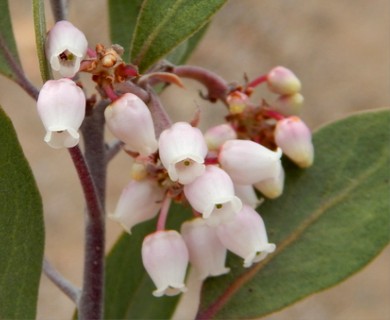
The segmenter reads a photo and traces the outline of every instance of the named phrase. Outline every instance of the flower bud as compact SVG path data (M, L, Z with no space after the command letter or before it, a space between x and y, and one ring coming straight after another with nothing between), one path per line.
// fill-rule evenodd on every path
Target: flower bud
M283 167L280 162L280 166L279 173L274 177L269 178L261 181L254 184L254 187L259 191L266 197L270 199L274 199L278 197L283 193L284 185L285 173Z
M85 116L85 112L86 102L84 93L71 79L61 79L59 80L50 80L45 83L41 89L39 95L37 102L37 109L40 117L46 130L44 141L54 148L71 148L78 144L79 140L79 135L78 130Z
M218 150L223 144L225 142L228 140L236 139L237 137L236 131L228 124L222 124L210 128L204 133L204 137L207 144L209 150Z
M84 34L80 30L75 27L68 21L58 21L55 25L49 32L46 39L45 49L46 51L46 56L50 63L53 70L57 71L64 77L73 77L79 70L81 61L86 55L88 44Z
M299 115L301 111L304 100L304 97L299 93L294 93L296 94L288 95L283 95L281 96L273 103L272 108L284 115L287 116L295 115Z
M269 89L273 92L279 94L283 95L290 94L290 95L298 92L301 90L301 82L292 71L282 66L279 66L272 69L267 75L267 81Z
M259 144L249 140L230 140L225 142L221 148L219 156L219 161L222 167L230 176L234 183L238 184L249 185L276 176L278 172L280 163L281 151L279 150L274 152Z
M201 131L197 128L192 127L191 125L185 122L177 122L170 128L163 131L160 136L159 141L159 155L163 166L167 169L169 176L172 181L177 181L183 184L187 184L191 182L203 173L205 169L204 163L204 159L207 153L207 146Z
M274 135L276 144L282 149L283 153L287 155L292 161L302 168L308 167L312 165L314 158L314 148L312 143L310 130L300 118L293 116L281 120L277 123Z
M243 112L250 102L249 97L245 94L239 91L233 91L228 95L227 100L228 105L230 114L239 114Z
M119 139L125 143L125 148L131 151L140 153L141 156L147 156L153 153L157 150L158 145L155 134L151 113L145 103L137 96L131 93L126 93L106 108L104 113L107 125L110 131Z
M158 186L154 180L145 179L139 181L133 180L123 190L116 207L114 214L109 216L113 220L119 222L128 233L131 233L132 227L140 223L154 218L157 214L161 207L164 196L164 190Z
M244 205L241 211L236 215L232 221L218 225L216 229L218 237L224 246L229 250L244 259L244 267L249 267L254 263L263 260L268 254L273 252L276 248L275 244L269 243L263 220L257 212L249 206Z
M202 214L203 218L207 219L207 223L211 225L216 225L222 221L226 221L232 218L242 207L242 203L240 199L235 196L233 183L228 174L223 170L215 166L210 165L206 167L205 173L191 183L184 186L184 193L191 206L197 211Z
M226 273L230 271L230 269L225 267L225 262L227 250L222 244L216 234L215 229L207 224L203 218L197 218L196 219L189 221L183 223L181 227L181 233L189 251L189 258L192 265L197 271L200 279L205 279L209 276L218 276Z
M164 295L171 296L176 295L182 292L186 291L184 280L189 257L188 251L185 243L182 237L177 231L171 230L167 231L158 231L147 236L144 240L142 246L142 260L145 268L157 288L153 293L154 296L159 297Z

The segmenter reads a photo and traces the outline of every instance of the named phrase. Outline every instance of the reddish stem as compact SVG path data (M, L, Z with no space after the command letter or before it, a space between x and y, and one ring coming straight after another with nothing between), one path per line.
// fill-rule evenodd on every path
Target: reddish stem
M171 202L171 198L170 197L166 195L163 201L159 216L157 224L157 231L160 231L165 230L166 221L167 219L170 206Z
M226 100L226 97L229 91L229 88L227 83L223 78L216 74L206 69L200 67L194 66L185 66L178 66L173 68L172 72L180 77L193 79L203 84L208 90L208 94L206 98L213 102L217 101L218 99L224 101Z
M266 82L267 80L268 75L266 74L267 75L263 75L256 78L247 84L248 89L249 88L253 88L261 84L262 83Z
M73 161L80 180L86 202L87 212L85 250L84 272L83 281L83 288L79 304L79 319L103 319L104 290L104 252L105 236L104 213L103 207L98 197L98 193L89 169L84 157L79 147L76 146L68 149Z

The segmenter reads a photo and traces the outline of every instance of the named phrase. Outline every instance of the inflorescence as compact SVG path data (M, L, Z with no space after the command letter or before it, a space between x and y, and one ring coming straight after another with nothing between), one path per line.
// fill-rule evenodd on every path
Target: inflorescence
M174 295L186 290L185 278L188 262L196 270L200 279L224 274L230 271L225 265L227 249L242 258L244 267L248 267L264 258L275 250L275 244L269 243L263 220L255 210L260 203L259 192L266 198L278 198L283 191L285 173L281 161L281 155L285 155L303 169L312 165L314 153L310 130L298 116L303 100L300 80L288 69L280 66L241 86L230 84L210 71L191 66L174 66L166 62L161 62L144 74L139 74L135 66L124 62L121 57L123 49L117 45L107 48L98 43L95 50L89 49L84 34L67 21L59 21L48 34L46 44L46 54L53 70L58 71L63 78L46 82L40 92L37 104L39 114L47 132L44 140L53 148L71 148L79 143L79 130L85 116L94 111L93 98L87 99L80 83L73 79L80 72L90 73L102 99L108 99L112 102L105 108L104 114L106 125L113 135L118 138L124 150L133 160L131 180L122 192L114 212L109 218L119 222L129 234L134 226L159 215L156 231L145 237L142 247L143 265L158 289L153 292L154 296ZM226 121L203 132L197 127L199 118L188 122L171 123L153 87L161 83L181 85L181 78L192 78L203 84L209 92L202 97L213 102L220 101L227 107ZM194 219L183 222L180 230L166 230L166 221L171 201L192 207ZM251 100L252 93L259 84L265 84L278 98L270 104L264 100L259 103Z

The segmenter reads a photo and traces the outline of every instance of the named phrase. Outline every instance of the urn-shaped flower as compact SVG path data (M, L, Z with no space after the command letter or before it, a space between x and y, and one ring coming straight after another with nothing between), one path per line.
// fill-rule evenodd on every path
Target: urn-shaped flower
M166 231L158 231L147 236L144 240L142 246L142 260L145 268L157 288L153 293L154 296L159 297L166 295L171 296L186 291L184 280L189 259L188 251L185 243L181 235L177 231L171 230Z
M157 150L158 144L155 136L155 132L151 114L145 103L137 96L131 93L126 93L107 107L104 113L107 125L110 131L119 139L125 143L125 148L131 151L140 153L141 156L147 156L153 153Z
M114 214L109 216L112 219L120 223L127 232L131 233L131 229L134 225L151 219L156 216L161 207L164 195L164 190L158 186L154 180L144 179L139 181L133 180L124 188L117 204Z
M215 228L208 225L204 219L200 218L197 218L183 223L181 227L181 233L187 245L189 252L189 258L192 265L197 271L197 273L202 280L210 276L218 276L226 273L230 271L230 269L225 267L225 262L227 250L222 244L217 236Z
M223 170L213 165L206 166L205 172L191 183L184 186L184 193L191 206L197 211L202 214L203 218L211 225L216 225L223 221L229 220L242 208L242 201L236 196L235 196L233 183L228 174Z
M85 116L85 112L86 102L84 93L71 79L48 80L41 88L37 102L37 109L40 117L46 130L44 141L54 148L68 148L73 147L79 143L79 135L78 130Z
M185 122L177 122L170 128L163 131L159 138L159 153L162 164L167 169L170 179L174 181L177 181L183 184L187 184L191 182L203 173L205 169L204 160L207 153L207 146L202 133L198 128L193 127L189 124Z
M219 161L222 167L230 176L235 183L240 184L249 185L275 176L278 174L279 170L281 151L279 150L275 152L255 142L247 140L229 140L222 145L219 156Z
M257 212L252 208L246 205L244 205L241 211L236 215L232 221L218 225L217 228L217 234L221 242L226 248L244 259L244 267L250 267L254 262L258 262L265 258L267 255L275 250L275 244L269 243L263 220Z
M79 70L81 61L86 55L88 43L84 34L72 24L69 22L64 20L56 23L52 29L48 33L45 46L46 56L50 63L53 70L57 71L64 77L73 77Z

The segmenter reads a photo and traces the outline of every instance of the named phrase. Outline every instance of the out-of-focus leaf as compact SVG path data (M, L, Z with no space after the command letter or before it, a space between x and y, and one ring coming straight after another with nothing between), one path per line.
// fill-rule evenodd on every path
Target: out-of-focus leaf
M8 63L7 54L11 55L16 63L20 64L16 45L14 37L13 32L8 4L8 0L0 0L0 62L0 73L7 77L11 79L15 79L14 74ZM7 53L3 52L7 49Z
M314 140L316 155L314 166L306 170L302 170L288 163L286 168L287 178L284 195L278 200L268 201L259 208L266 225L270 241L277 244L277 250L268 259L248 270L242 267L242 260L231 256L229 262L232 272L228 275L208 280L203 289L203 295L199 317L206 319L213 317L220 319L232 318L236 319L260 317L283 308L309 295L339 283L362 268L381 252L390 241L390 201L389 192L390 158L390 110L379 111L358 114L325 126L315 133Z
M152 295L152 291L156 289L142 265L141 252L142 241L146 235L155 231L156 225L156 219L134 226L132 236L124 233L112 249L107 258L106 265L106 284L105 307L105 319L168 319L173 313L178 301L178 296L157 298ZM180 206L173 205L170 211L167 228L178 229L182 221L190 216L189 211Z
M139 66L141 72L145 71L149 67L167 54L192 35L202 28L221 7L227 0L199 0L195 1L181 0L172 0L156 1L144 0L140 11L131 45L131 61Z
M145 0L132 0L128 1L120 0L109 0L108 4L109 10L109 15L110 35L112 43L121 45L125 49L124 53L123 58L126 62L130 62L130 46L133 36L139 12L142 4Z
M44 232L41 199L34 178L17 139L16 134L10 120L0 107L0 137L1 141L0 154L0 285L0 319L35 319L37 296L43 256L44 240Z

